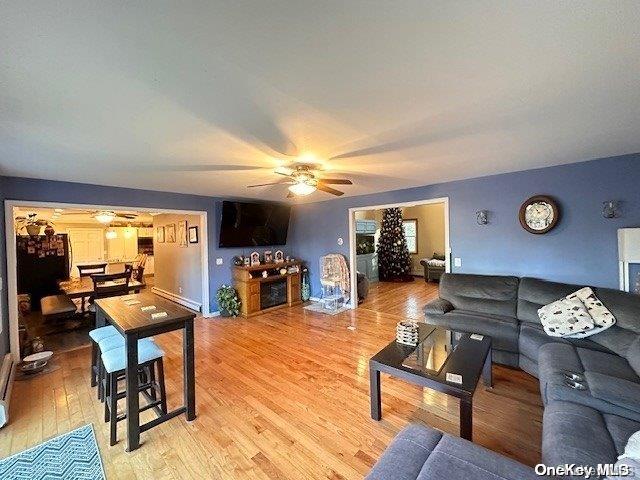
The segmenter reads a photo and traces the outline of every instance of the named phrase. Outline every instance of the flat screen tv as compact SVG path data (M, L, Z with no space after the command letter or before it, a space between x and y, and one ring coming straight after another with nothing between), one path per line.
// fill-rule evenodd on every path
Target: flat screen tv
M222 207L221 223L219 241L219 247L249 247L285 245L287 237L290 214L290 206L271 203L252 203L224 201Z

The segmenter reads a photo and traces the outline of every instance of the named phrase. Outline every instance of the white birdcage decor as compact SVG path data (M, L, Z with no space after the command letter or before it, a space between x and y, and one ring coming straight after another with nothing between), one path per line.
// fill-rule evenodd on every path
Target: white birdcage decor
M348 298L350 290L350 280L348 268L345 257L339 254L330 254L320 257L320 281L322 288L322 296L321 301L324 308L330 310L336 310L342 307Z

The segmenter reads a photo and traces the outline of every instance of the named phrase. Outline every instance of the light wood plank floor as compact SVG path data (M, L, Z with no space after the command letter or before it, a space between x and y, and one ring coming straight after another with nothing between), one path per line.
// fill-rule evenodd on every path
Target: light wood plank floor
M51 437L87 423L93 423L108 479L158 478L358 479L364 476L396 433L409 422L421 422L450 433L457 433L457 400L382 375L383 420L377 423L369 418L368 359L393 338L397 318L419 309L437 290L418 281L408 285L382 284L375 287L364 308L332 316L305 311L299 306L248 319L196 319L197 420L188 424L182 416L142 434L143 446L131 454L124 452L124 421L119 427L120 442L112 448L108 444L108 430L102 419L102 406L95 398L95 390L89 386L89 349L78 350L59 355L60 370L14 385L10 425L0 431L0 458L18 452ZM474 442L531 465L540 461L541 421L542 411L537 381L523 372L494 366L495 388L489 391L479 387L474 400ZM181 402L181 338L173 332L157 339L168 355L165 362L170 406ZM397 299L404 296L405 305Z

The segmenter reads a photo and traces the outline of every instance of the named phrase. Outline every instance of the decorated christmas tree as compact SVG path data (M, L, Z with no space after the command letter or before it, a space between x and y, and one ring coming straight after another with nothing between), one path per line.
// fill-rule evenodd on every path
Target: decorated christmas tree
M411 260L403 230L402 219L402 213L399 207L384 209L379 239L377 247L378 258L379 274L380 281L406 281L414 279L410 276L411 269Z

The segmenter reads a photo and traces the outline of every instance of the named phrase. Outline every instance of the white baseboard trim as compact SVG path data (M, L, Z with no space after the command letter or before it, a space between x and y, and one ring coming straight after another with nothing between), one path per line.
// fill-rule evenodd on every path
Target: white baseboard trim
M211 313L207 315L203 315L204 318L207 318L220 317L220 311L215 311L213 312L209 312Z
M154 286L152 288L152 292L160 296L168 299L186 307L196 311L201 312L202 310L202 304L200 303L165 290Z

